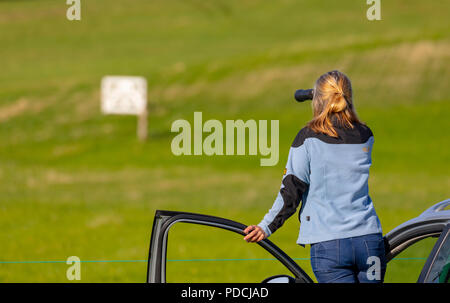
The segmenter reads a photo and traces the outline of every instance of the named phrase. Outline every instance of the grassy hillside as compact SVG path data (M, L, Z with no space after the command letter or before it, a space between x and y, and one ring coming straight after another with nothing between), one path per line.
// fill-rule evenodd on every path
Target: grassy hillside
M4 263L11 261L65 261L68 256L78 256L84 261L137 261L133 262L87 262L82 264L82 282L145 282L147 255L153 216L156 209L182 210L225 217L247 224L256 224L271 206L279 188L289 146L297 132L311 117L310 105L293 102L294 89L311 87L320 74L333 69L340 69L352 79L355 103L360 116L372 129L375 135L370 191L385 232L440 201L450 197L449 115L450 43L448 11L450 4L444 1L382 1L382 21L368 22L365 1L258 1L142 0L124 1L112 0L82 1L82 20L68 22L65 1L0 1L0 217L0 282L31 281L66 281L66 263ZM170 234L168 281L260 281L283 270L255 245L248 244L236 236L207 229L179 225ZM203 119L280 120L280 161L274 167L259 167L260 156L174 156L170 150L172 122L177 119L193 120L193 111L203 111ZM136 118L123 116L104 116L100 114L99 93L101 77L111 75L139 75L147 78L149 87L149 141L142 144L135 139ZM420 244L389 264L386 280L392 282L415 281L432 241ZM310 273L309 249L295 245L299 224L294 216L270 238ZM253 259L228 261L174 261L191 259Z

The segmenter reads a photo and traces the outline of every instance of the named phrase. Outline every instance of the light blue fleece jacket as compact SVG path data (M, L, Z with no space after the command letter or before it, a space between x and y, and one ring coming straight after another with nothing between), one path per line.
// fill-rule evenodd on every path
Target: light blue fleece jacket
M297 243L302 245L375 233L382 233L381 225L370 196L368 187L369 169L371 165L371 153L374 141L373 135L370 129L362 124L357 124L351 130L334 125L339 137L335 138L322 134L318 134L306 127L299 132L291 146L281 188L272 207L259 224L269 237L274 232L283 225L284 221L297 211L301 199L302 203L299 215L301 225Z

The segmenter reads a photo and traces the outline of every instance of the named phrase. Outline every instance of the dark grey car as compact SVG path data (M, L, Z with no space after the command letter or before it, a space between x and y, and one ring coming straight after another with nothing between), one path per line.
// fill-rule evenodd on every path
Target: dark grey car
M446 209L450 204L450 199L436 204L425 211L421 215L398 226L384 236L387 260L388 262L411 245L423 239L430 237L438 237L437 242L429 253L427 260L416 282L422 283L449 282L450 272L450 210ZM166 283L166 272L168 232L173 225L180 222L205 225L230 231L242 235L246 225L230 220L218 217L192 213L171 211L157 210L155 215L151 237L147 276L147 283ZM313 281L295 261L269 240L266 239L256 243L271 254L292 273L292 276L280 275L269 277L261 282L285 282L312 283Z

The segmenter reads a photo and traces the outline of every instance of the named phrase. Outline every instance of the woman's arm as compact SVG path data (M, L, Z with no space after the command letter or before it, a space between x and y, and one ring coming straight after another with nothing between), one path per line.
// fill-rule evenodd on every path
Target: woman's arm
M252 225L247 227L244 231L247 235L243 238L249 242L257 242L269 236L284 224L287 219L295 213L302 197L308 188L310 171L309 164L309 158L306 147L303 143L299 146L295 146L296 140L290 150L284 176L283 177L281 188L272 207L257 226Z

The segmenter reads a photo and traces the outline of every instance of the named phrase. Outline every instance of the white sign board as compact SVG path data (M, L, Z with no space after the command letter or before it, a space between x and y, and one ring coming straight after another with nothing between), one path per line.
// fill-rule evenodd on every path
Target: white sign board
M145 78L132 76L106 76L102 78L101 87L101 109L104 114L118 114L141 115L146 113L147 103L147 82Z

